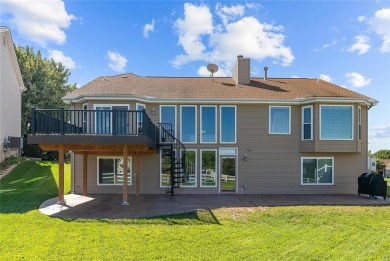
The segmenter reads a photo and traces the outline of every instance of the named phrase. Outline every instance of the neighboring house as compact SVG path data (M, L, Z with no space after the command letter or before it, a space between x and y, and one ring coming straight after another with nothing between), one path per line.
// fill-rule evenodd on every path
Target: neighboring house
M12 39L10 29L6 27L0 26L1 43L0 54L0 162L12 155L18 155L22 144L21 139L21 94L25 88L23 82Z
M376 158L372 156L368 156L367 164L368 162L367 169L368 173L371 173L372 171L376 171Z
M290 78L250 78L250 59L238 55L232 78L226 77L203 78L191 77L141 77L130 73L121 75L99 77L63 98L72 105L72 110L34 110L33 133L29 138L29 143L39 144L43 150L59 150L61 159L64 150L72 150L72 190L76 193L123 193L123 201L127 202L127 193L149 194L171 192L173 186L176 194L216 194L220 193L257 194L352 194L357 192L357 177L367 171L367 126L368 110L379 102L373 99L320 79ZM60 181L64 173L60 170ZM60 202L64 198L60 191ZM125 169L129 175L122 175Z
M383 160L385 168L384 170L384 173L385 177L390 178L390 159L385 159Z

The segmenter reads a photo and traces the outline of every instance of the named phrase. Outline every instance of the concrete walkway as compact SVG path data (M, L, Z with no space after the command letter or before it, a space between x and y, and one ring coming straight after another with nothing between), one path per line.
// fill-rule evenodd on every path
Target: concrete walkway
M129 195L129 205L125 206L121 205L122 198L122 194L94 194L87 197L74 194L70 194L65 196L66 205L57 204L58 198L50 199L42 203L39 209L44 214L55 217L70 218L87 218L91 219L106 218L114 219L125 218L140 218L185 213L203 209L210 209L236 207L261 207L284 206L309 205L354 205L358 206L362 205L371 206L390 205L390 199L384 200L381 196L376 199L371 199L365 195L357 196L357 194L353 195L231 195L176 195L172 197L163 195L144 195L137 197L133 195Z

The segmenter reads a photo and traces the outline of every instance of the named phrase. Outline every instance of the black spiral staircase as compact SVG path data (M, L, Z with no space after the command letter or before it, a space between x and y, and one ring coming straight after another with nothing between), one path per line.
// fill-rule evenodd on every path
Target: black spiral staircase
M166 194L174 195L174 188L180 188L181 183L186 181L185 156L185 146L175 137L173 128L171 124L159 123L160 137L159 146L162 154L170 158L170 176L166 189Z

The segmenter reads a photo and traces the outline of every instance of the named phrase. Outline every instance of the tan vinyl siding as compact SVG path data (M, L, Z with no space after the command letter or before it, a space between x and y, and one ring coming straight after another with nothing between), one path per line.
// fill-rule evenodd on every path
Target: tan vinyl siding
M313 119L313 141L301 141L301 106L295 105L291 107L291 134L269 134L269 106L255 104L249 105L237 105L236 109L237 121L237 144L220 144L219 140L220 130L220 106L217 106L217 144L201 144L199 136L200 130L200 104L197 104L197 129L198 139L196 144L186 144L186 149L197 149L197 187L175 189L175 193L180 194L210 194L219 193L219 188L200 188L200 149L238 148L237 162L238 166L238 193L265 194L351 194L356 193L357 185L357 177L367 169L367 107L362 107L362 141L357 141L357 119L354 120L355 132L353 141L347 141L346 146L338 145L341 141L319 141L319 104L314 104ZM301 185L301 157L334 157L334 185ZM140 194L165 194L165 188L160 188L160 154L157 152L152 154L141 154L140 159ZM122 193L122 186L97 186L97 156L88 156L88 193ZM75 187L76 193L82 193L82 156L75 156ZM160 109L158 104L146 104L146 111L154 123L158 123ZM177 133L180 133L180 107L177 105ZM133 175L133 182L129 189L129 193L135 194L135 179ZM136 156L132 154L133 174L136 170ZM111 103L98 102L102 104L125 104L119 100ZM89 101L90 108L99 101ZM130 103L131 109L135 108L135 103ZM357 105L355 105L354 112L356 118ZM247 154L247 161L243 159L244 154ZM357 152L359 146L361 152ZM243 190L246 184L246 191ZM329 149L329 153L324 151Z

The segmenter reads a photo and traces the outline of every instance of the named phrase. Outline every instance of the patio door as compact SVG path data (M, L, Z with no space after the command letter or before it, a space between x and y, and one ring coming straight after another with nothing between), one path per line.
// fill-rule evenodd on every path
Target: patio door
M220 191L221 193L228 192L234 193L236 192L237 182L237 175L236 160L236 156L221 156L220 159L220 176L219 174L220 180Z

